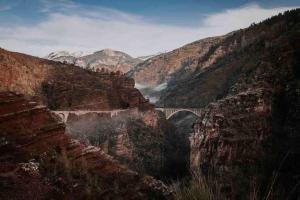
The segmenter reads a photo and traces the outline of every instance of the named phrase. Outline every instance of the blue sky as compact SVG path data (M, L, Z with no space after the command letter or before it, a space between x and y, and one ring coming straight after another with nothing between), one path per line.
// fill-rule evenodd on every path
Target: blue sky
M26 53L42 57L53 51L61 50L91 52L105 48L110 48L123 51L135 56L147 55L159 52L168 51L199 39L211 36L220 35L241 28L247 27L253 22L258 22L264 19L289 9L300 7L300 0L262 0L258 1L240 0L205 0L99 0L0 0L0 46L7 49Z

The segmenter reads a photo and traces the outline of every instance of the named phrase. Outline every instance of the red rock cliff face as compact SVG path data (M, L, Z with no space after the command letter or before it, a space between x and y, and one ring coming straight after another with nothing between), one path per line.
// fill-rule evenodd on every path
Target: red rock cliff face
M272 154L272 132L271 128L272 124L272 112L271 105L272 101L269 97L273 92L264 88L251 90L237 94L237 95L225 98L215 103L210 104L204 111L200 121L195 126L195 133L190 137L191 145L191 168L196 169L201 168L204 173L212 173L215 177L220 177L221 187L230 191L231 198L236 198L243 188L241 184L248 178L257 178L262 174L254 174L255 170L259 171L258 167L258 163L263 163L267 157ZM259 172L263 174L263 170Z
M26 100L20 95L16 95L9 92L0 92L0 136L1 140L0 147L0 183L1 187L0 194L0 199L108 199L137 199L166 198L167 191L165 187L159 182L150 177L144 177L122 166L112 159L100 149L92 146L84 146L77 141L69 138L64 132L65 128L63 124L57 122L56 117L52 116L46 107L37 105L37 103Z
M0 90L4 91L7 90L21 93L32 96L36 96L51 109L62 110L74 110L78 109L93 110L107 110L143 106L150 106L138 90L134 88L134 81L117 73L97 73L88 71L72 65L67 65L17 53L6 51L0 48L0 68L1 72L0 77Z
M184 105L190 105L196 102L202 105L213 100L204 99L209 96L211 91L223 91L218 95L219 100L206 106L201 117L195 125L195 131L191 137L191 165L194 169L199 170L204 174L213 177L219 184L223 192L231 199L245 199L252 192L256 190L264 199L269 192L276 198L284 199L288 196L295 199L299 198L299 188L295 185L299 182L300 166L299 159L300 129L299 125L300 113L299 108L300 102L299 83L300 79L299 66L299 37L299 20L300 14L299 9L275 17L245 30L237 32L222 45L229 45L234 43L234 39L240 40L241 49L236 51L231 55L219 60L219 65L211 66L211 69L200 74L193 79L193 83L186 83L178 88L183 89L179 93L198 84L198 87L185 94L189 97L193 96L195 101L186 98ZM277 186L279 188L281 196L274 191ZM273 190L269 191L272 184ZM210 91L204 87L210 87ZM198 93L198 99L194 97Z
M116 116L105 115L101 113L90 113L83 115L70 115L67 122L67 129L69 134L74 138L86 143L101 147L105 150L105 152L112 156L123 164L127 165L130 169L157 177L161 178L165 175L162 174L164 154L163 139L167 133L171 131L170 126L166 121L163 116L152 110L142 111L135 109L123 111Z

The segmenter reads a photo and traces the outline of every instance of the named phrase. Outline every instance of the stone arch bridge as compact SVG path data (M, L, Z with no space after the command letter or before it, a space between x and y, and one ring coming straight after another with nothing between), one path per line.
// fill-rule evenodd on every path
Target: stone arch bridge
M69 115L72 114L78 115L76 116L83 115L89 113L104 113L108 114L112 117L116 116L121 112L128 110L129 109L122 109L118 110L110 110L104 111L98 110L92 111L94 110L85 110L67 111L60 110L58 111L53 111L51 112L59 116L64 123L66 123ZM155 108L155 110L161 111L166 115L166 119L168 119L174 115L179 112L185 111L193 113L197 116L199 117L201 114L201 109L197 108Z
M201 109L199 108L154 108L157 110L161 111L166 114L166 119L168 119L177 113L180 112L184 111L193 113L194 114L199 117L200 117L201 113Z
M83 115L89 113L103 113L108 114L112 117L116 116L121 112L123 112L127 110L125 109L121 110L109 110L105 111L97 110L96 111L90 110L84 110L68 111L63 111L61 110L57 111L53 111L51 112L59 116L64 123L66 123L69 115L72 114L74 114L78 116Z

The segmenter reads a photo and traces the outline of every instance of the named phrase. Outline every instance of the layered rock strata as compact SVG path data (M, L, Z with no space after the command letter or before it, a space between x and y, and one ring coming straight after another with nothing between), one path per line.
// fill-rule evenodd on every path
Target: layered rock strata
M50 113L46 107L40 106L35 102L26 100L23 96L9 92L0 92L0 136L1 140L0 147L0 183L1 187L0 196L1 199L97 199L165 199L168 195L168 190L162 183L150 177L142 176L137 173L127 169L109 156L101 149L93 146L86 146L65 134L65 128L64 124L58 122L57 118Z
M0 78L0 91L12 91L22 93L29 96L36 96L40 102L46 105L53 110L106 110L119 109L133 107L146 107L150 106L138 90L134 88L134 80L126 77L118 73L97 73L88 71L76 66L59 63L38 58L18 53L10 52L0 48L0 67L1 71Z
M194 170L199 170L205 175L214 179L223 193L230 199L242 199L249 198L255 194L257 198L294 199L299 198L300 152L299 146L300 142L300 129L299 125L300 113L300 98L299 87L300 79L299 66L299 19L300 15L298 9L275 17L236 33L225 41L223 45L237 44L242 48L219 60L219 64L212 66L210 70L204 71L195 76L193 80L186 84L179 93L196 84L199 86L185 94L194 96L195 92L199 94L199 99L181 101L182 103L204 105L208 104L205 108L201 117L194 125L194 134L190 137L191 145L191 165ZM206 87L213 89L209 92ZM215 99L219 99L211 103Z

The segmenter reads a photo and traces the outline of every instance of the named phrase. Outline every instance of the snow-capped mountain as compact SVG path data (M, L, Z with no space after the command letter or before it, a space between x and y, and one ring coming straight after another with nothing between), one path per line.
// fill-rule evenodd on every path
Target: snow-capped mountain
M56 51L58 52L53 52L49 54L46 58L51 59L56 59L62 57L67 57L71 56L77 58L82 56L85 54L81 51L77 51L73 52L69 51Z
M46 57L47 59L72 64L94 71L99 71L103 70L108 71L120 71L124 73L128 72L128 71L143 60L140 59L131 57L131 56L123 52L109 49L102 49L104 50L97 51L91 54L84 55L83 52L70 52L66 51L52 52Z

